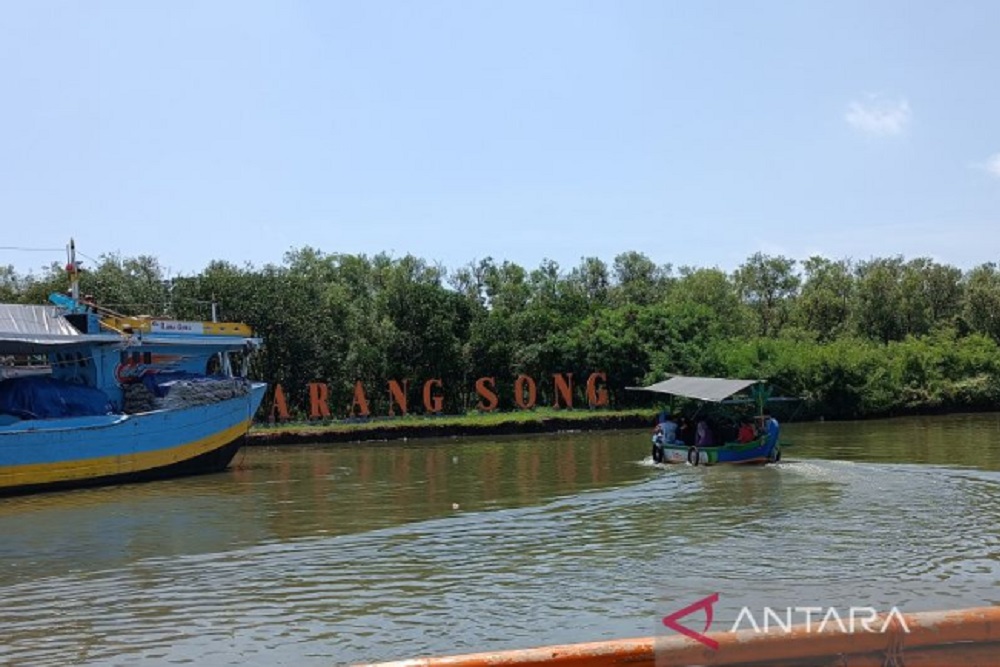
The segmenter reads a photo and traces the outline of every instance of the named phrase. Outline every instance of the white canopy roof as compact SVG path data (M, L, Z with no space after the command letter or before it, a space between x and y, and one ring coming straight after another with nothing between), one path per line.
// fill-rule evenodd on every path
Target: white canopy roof
M54 306L10 304L0 304L0 354L8 355L45 353L56 348L89 344L115 342L101 336L80 334L61 314L61 309Z
M627 389L663 393L714 402L719 402L748 387L756 384L758 380L674 376L667 380L644 387L627 387Z
M74 336L81 334L63 318L61 309L55 306L39 305L0 304L0 335L18 334L25 335L67 335Z
M82 334L62 316L63 310L56 306L9 304L0 304L0 355L17 355L44 354L62 349L94 345L123 345L127 342L122 336L112 333ZM247 345L258 348L262 342L259 338L230 336L174 335L145 334L140 338L146 345L166 345L178 347L210 347L222 350L238 350Z

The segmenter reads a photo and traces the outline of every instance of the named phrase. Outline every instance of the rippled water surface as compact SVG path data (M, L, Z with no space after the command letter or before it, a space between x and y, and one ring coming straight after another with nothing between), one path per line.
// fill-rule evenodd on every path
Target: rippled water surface
M908 611L1000 604L1000 414L853 423L790 424L784 433L794 444L777 467L656 468L648 462L648 433L565 434L512 439L460 439L416 443L244 450L237 468L223 474L175 481L0 500L0 663L16 665L279 665L320 665L655 634L661 617L709 593L720 592L719 621L730 623L741 605L895 606Z

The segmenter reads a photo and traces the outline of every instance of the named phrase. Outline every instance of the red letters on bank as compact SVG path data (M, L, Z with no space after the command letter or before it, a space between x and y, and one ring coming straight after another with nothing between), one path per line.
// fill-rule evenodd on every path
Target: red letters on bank
M329 407L329 389L327 383L317 383L308 384L309 419L329 419L333 417ZM409 412L408 397L409 381L389 380L387 386L389 405L388 416L405 415ZM526 375L519 375L515 380L513 388L515 406L525 410L535 408L537 400L537 386L534 379ZM422 400L424 411L429 414L440 414L444 406L444 387L441 379L429 379L424 382L422 390ZM475 391L480 399L476 406L479 411L490 412L496 410L499 404L495 377L481 377L475 381ZM554 408L573 408L573 373L553 373ZM594 371L588 378L586 384L587 405L592 408L606 406L609 400L606 386L606 373ZM356 381L346 417L370 417L370 406L362 381ZM275 387L270 414L271 421L291 419L284 389L278 383Z

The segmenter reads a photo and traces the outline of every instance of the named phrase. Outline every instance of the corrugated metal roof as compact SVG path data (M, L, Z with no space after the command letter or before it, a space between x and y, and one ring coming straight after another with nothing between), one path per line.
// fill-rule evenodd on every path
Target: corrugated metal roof
M0 304L0 355L21 355L45 353L56 348L97 343L115 342L104 336L82 334L61 316L62 310L55 306L8 304Z
M61 316L62 310L55 306L37 305L0 304L0 335L18 334L23 335L38 335L36 334L73 336L81 334Z
M715 402L721 401L744 389L757 383L757 380L714 378L675 376L667 380L644 387L630 387L626 389L657 392Z

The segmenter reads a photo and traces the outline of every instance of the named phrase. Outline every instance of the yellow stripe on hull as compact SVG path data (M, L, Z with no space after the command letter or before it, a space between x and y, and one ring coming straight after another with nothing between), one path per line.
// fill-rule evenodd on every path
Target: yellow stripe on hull
M202 439L186 444L164 449L80 460L26 465L13 467L0 473L0 489L16 487L81 482L92 479L139 473L183 462L211 452L237 440L248 432L250 421L245 420L229 428Z

